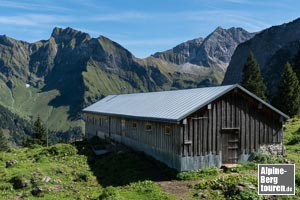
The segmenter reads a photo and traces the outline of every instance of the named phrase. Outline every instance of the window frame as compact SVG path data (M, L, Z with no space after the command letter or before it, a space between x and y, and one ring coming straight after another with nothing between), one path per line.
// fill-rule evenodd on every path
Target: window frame
M136 121L133 121L132 124L132 126L131 126L133 130L137 130L137 127L138 125Z
M166 135L170 136L172 132L172 127L169 125L165 125L164 132ZM167 131L169 128L169 132Z
M152 123L146 123L145 126L145 131L147 132L151 132L153 128L152 127ZM150 129L146 128L149 126L150 126Z

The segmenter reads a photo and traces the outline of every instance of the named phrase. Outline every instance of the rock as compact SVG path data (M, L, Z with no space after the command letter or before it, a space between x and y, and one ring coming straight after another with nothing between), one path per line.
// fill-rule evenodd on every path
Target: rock
M43 177L42 181L46 183L47 183L52 179L50 177L46 176L47 177Z
M53 181L52 182L56 184L58 184L62 182L58 179L53 179Z
M246 189L251 189L256 190L256 188L253 184L249 183L240 183L237 185L236 186L237 191L242 192Z
M204 39L200 38L195 39L182 43L171 49L164 52L158 52L151 56L159 58L178 65L185 66L181 69L186 72L193 66L202 66L206 68L215 68L219 71L225 72L228 65L230 61L235 49L239 44L248 40L255 34L249 33L241 28L236 28L224 29L220 27L216 29ZM191 64L189 66L185 64Z
M207 195L203 193L199 193L195 195L197 196L201 199L208 199L208 195Z
M13 166L17 164L19 162L16 160L7 160L6 163L6 168L12 167Z
M39 187L37 187L33 188L33 190L31 192L32 195L36 196L40 196L43 191L43 189Z
M269 155L273 155L278 156L283 155L283 148L282 143L278 144L275 144L261 145L259 151L260 153Z

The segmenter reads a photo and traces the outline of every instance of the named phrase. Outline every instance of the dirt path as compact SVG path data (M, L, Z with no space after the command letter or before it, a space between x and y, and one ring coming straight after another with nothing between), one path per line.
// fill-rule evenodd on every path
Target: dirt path
M161 186L164 192L168 193L176 197L176 199L181 200L187 200L192 199L191 193L192 191L192 187L200 180L196 180L182 181L173 180L171 181L164 181L158 182Z

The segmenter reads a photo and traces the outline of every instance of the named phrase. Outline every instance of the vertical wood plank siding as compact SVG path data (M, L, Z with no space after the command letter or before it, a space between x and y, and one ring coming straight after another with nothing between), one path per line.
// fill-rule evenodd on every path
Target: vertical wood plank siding
M248 154L259 149L260 145L265 144L279 143L282 142L282 127L279 119L279 115L273 112L268 108L264 107L259 109L258 103L246 95L238 91L232 91L211 103L211 110L207 106L187 117L187 123L184 127L183 136L185 142L190 140L193 143L189 144L181 145L182 149L182 156L191 156L206 155L210 153L218 155L221 150L221 137L222 139L221 130L223 129L234 128L239 130L239 135L240 141L239 143L240 153L244 153Z

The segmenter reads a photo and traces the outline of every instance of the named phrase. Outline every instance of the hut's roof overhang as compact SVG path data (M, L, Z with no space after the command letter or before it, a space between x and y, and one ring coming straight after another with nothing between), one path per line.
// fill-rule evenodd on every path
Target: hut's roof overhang
M239 89L243 92L264 105L281 116L285 119L289 118L288 116L261 99L238 84L232 85L211 87L179 90L156 92L110 95L84 109L83 112L103 114L104 115L115 116L153 121L174 122L179 122L191 114L202 108L227 93L235 89Z

